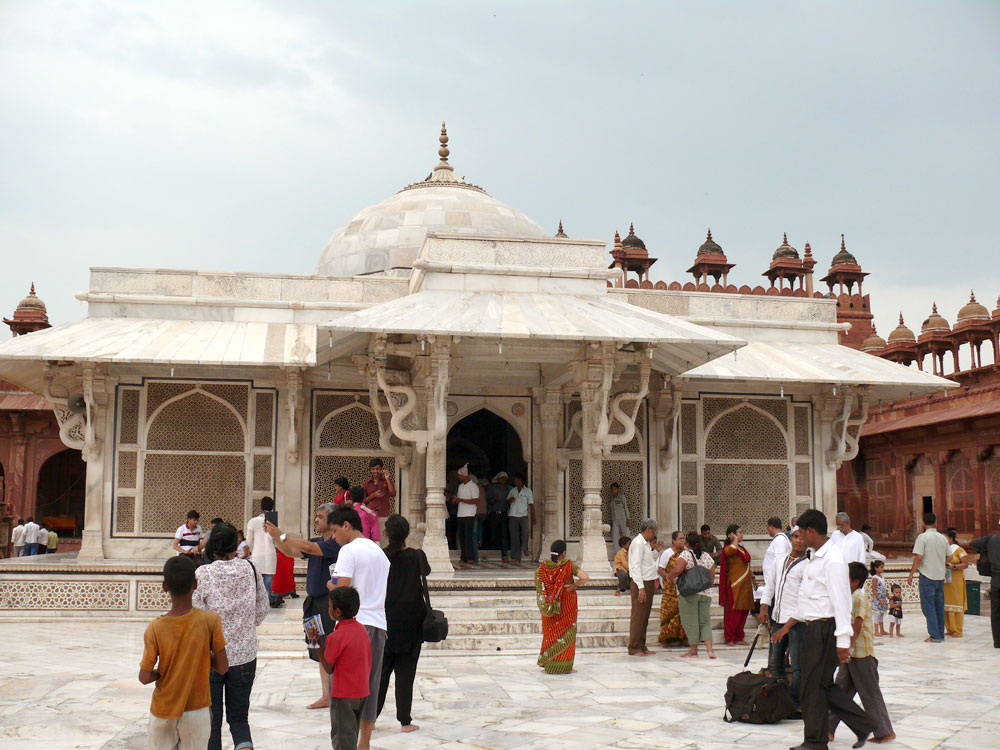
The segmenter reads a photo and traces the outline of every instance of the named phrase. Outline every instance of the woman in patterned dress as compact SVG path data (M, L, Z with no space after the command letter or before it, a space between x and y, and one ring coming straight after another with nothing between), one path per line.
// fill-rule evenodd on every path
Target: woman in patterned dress
M686 537L683 532L675 531L672 535L672 545L669 556L666 552L661 557L658 570L662 583L659 642L664 648L674 645L682 645L686 640L686 634L681 622L675 579L670 577L670 573L680 560L680 555L686 548Z
M541 563L535 574L537 601L542 617L543 636L540 655L537 662L548 674L569 674L572 670L575 653L577 607L576 587L589 581L589 575L566 557L566 543L562 540L557 540L551 544L551 559Z
M753 578L750 566L751 555L742 545L743 531L739 525L731 524L727 529L727 542L721 557L720 580L720 603L724 609L724 629L727 645L746 645L744 626L749 612L753 607Z

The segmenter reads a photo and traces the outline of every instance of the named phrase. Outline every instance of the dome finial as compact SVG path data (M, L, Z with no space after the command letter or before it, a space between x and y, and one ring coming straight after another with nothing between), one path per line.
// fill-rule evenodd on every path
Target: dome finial
M35 286L33 280L31 283L29 295L32 296L36 296Z
M783 244L787 245L788 243L787 236L787 232L786 232L784 233L783 234Z
M441 164L447 164L450 153L448 146L449 138L447 134L446 125L443 120L441 129L441 133L439 137L439 141L441 145L438 152L441 159Z
M712 235L710 227L709 226L707 233L707 240L712 240Z
M904 325L904 320L902 312L900 310L899 317L899 325L902 326Z
M634 229L634 223L632 222L630 222L630 228L629 233L630 235L634 235L635 234Z
M564 231L563 227L563 223L560 218L558 225L558 230L554 237L561 238L566 238L567 236Z
M841 240L841 249L842 251L846 251L845 237L843 233L841 235L842 242Z
M970 303L975 303L976 301L974 294L974 290L970 290Z
M938 311L936 306L936 302L932 302L932 314L938 315Z

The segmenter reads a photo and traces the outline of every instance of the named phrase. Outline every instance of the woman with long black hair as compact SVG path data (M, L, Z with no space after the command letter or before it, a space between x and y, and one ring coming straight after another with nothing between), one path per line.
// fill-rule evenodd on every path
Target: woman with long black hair
M249 560L237 558L238 532L231 524L221 523L214 527L206 549L210 564L199 567L196 572L197 584L193 594L193 606L218 613L221 619L230 669L225 675L210 671L211 707L211 733L207 750L221 750L221 734L224 704L226 717L236 750L244 750L253 746L248 719L250 696L255 676L257 651L257 626L265 619L268 609L268 595L260 573Z
M395 513L385 520L385 531L389 542L384 552L390 561L385 600L385 611L387 627L387 638L383 654L381 680L378 698L378 714L382 711L386 699L390 675L395 672L396 714L403 733L415 731L420 728L413 723L411 714L413 685L423 640L423 624L426 612L422 578L430 573L430 567L423 550L407 548L406 543L410 528L407 518Z

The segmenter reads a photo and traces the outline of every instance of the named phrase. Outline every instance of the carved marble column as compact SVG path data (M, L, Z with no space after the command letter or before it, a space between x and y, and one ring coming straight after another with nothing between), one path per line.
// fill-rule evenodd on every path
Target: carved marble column
M600 389L590 380L581 386L582 422L582 482L583 496L582 531L579 564L591 576L610 576L612 571L605 542L601 495L603 459L601 445L596 441L601 403L598 397Z
M78 559L98 560L104 559L103 544L102 515L105 493L105 447L109 422L109 399L104 377L92 363L84 363L83 368L83 392L87 405L86 420L86 444L83 451L86 462L86 480L84 526Z
M425 479L426 461L412 458L407 462L407 504L406 517L410 524L410 533L407 544L411 547L420 548L424 547L426 516L425 500L427 491Z
M559 420L562 412L562 397L560 388L537 389L540 408L541 440L541 452L539 464L542 470L543 504L542 533L540 560L548 559L551 544L559 537L558 521L559 507L558 468L557 461Z
M425 512L426 518L424 529L425 534L422 547L430 564L433 577L451 576L455 571L451 562L445 528L445 522L448 516L445 503L444 490L446 485L447 397L450 380L451 357L449 343L434 343L430 357L430 371L426 378L428 390L427 407L427 418L428 442L426 452L426 481L427 491Z

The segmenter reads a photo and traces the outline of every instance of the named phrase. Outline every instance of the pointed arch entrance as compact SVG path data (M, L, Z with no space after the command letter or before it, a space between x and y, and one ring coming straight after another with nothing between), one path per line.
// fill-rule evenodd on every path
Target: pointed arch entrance
M468 462L471 474L479 478L490 479L501 470L512 476L519 471L527 475L528 466L521 437L510 422L487 408L481 408L456 422L449 431L447 438L447 487L453 490L458 485L457 470ZM487 522L481 549L492 550L500 549L500 529L495 529ZM457 549L455 534L455 504L449 503L449 518L446 524L450 548Z
M39 469L35 509L35 519L60 519L57 523L60 536L75 537L79 536L84 524L86 477L86 465L79 450L66 449L48 458Z

